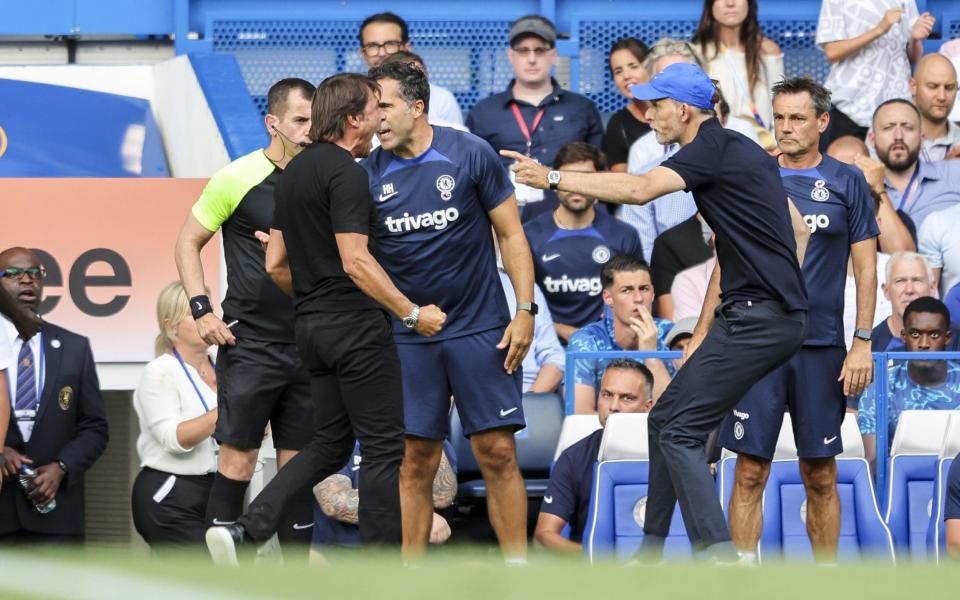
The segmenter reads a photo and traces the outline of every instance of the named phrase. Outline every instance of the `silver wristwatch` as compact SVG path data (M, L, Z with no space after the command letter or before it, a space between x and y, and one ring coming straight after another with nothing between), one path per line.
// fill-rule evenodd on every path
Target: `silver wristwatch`
M556 170L550 170L547 175L547 179L549 186L550 190L556 190L561 180L561 175L560 171Z
M409 315L403 318L402 322L405 327L409 329L413 329L416 327L419 317L420 312L420 308L418 305L414 305Z

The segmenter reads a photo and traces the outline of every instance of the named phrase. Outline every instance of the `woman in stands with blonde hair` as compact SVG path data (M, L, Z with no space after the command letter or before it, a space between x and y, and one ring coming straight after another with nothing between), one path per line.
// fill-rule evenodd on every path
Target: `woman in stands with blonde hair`
M160 331L155 342L156 359L146 366L133 400L140 427L137 448L142 468L133 486L132 503L135 528L151 547L201 544L206 527L204 519L209 493L217 466L216 443L211 437L217 418L216 376L208 345L200 338L189 308L187 295L179 281L166 286L160 293L157 304L157 318Z
M762 146L771 151L777 147L773 134L771 86L784 77L784 58L780 47L770 39L763 36L757 17L757 0L705 0L702 15L693 39L693 44L700 57L704 69L711 78L717 81L730 108L730 115L748 120L753 123Z

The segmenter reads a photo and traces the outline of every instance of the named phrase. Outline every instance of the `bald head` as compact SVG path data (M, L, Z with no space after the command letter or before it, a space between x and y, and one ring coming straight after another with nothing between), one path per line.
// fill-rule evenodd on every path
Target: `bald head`
M937 125L944 125L956 99L957 93L957 72L951 61L942 55L935 53L924 55L917 64L914 77L911 81L911 90L914 101L924 121Z
M42 275L34 276L28 272L23 274L22 270L42 268L39 259L33 251L22 247L12 247L0 252L0 269L6 273L0 280L0 285L21 304L26 306L35 312L37 311L42 297ZM16 276L9 274L9 270L13 270L18 274Z
M856 156L869 156L869 152L867 147L863 140L853 136L843 136L833 141L829 146L827 150L827 154L838 161L848 164L854 164Z

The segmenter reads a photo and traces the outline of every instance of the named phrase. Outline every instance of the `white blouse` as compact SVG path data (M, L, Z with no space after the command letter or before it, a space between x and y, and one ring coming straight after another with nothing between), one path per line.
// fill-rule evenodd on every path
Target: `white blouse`
M177 441L177 428L180 423L201 416L206 412L197 393L177 359L172 355L164 354L147 364L133 398L134 408L138 416L140 431L137 442L137 447L141 466L178 475L201 475L217 471L216 443L211 436L190 449L183 448ZM217 404L217 394L201 378L196 370L187 363L186 368L211 411Z

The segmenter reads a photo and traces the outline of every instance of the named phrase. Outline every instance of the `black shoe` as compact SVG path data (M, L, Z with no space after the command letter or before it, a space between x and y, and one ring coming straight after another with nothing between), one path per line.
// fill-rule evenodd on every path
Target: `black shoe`
M207 528L205 536L205 542L215 565L238 567L237 548L248 541L245 530L242 525L235 523Z

